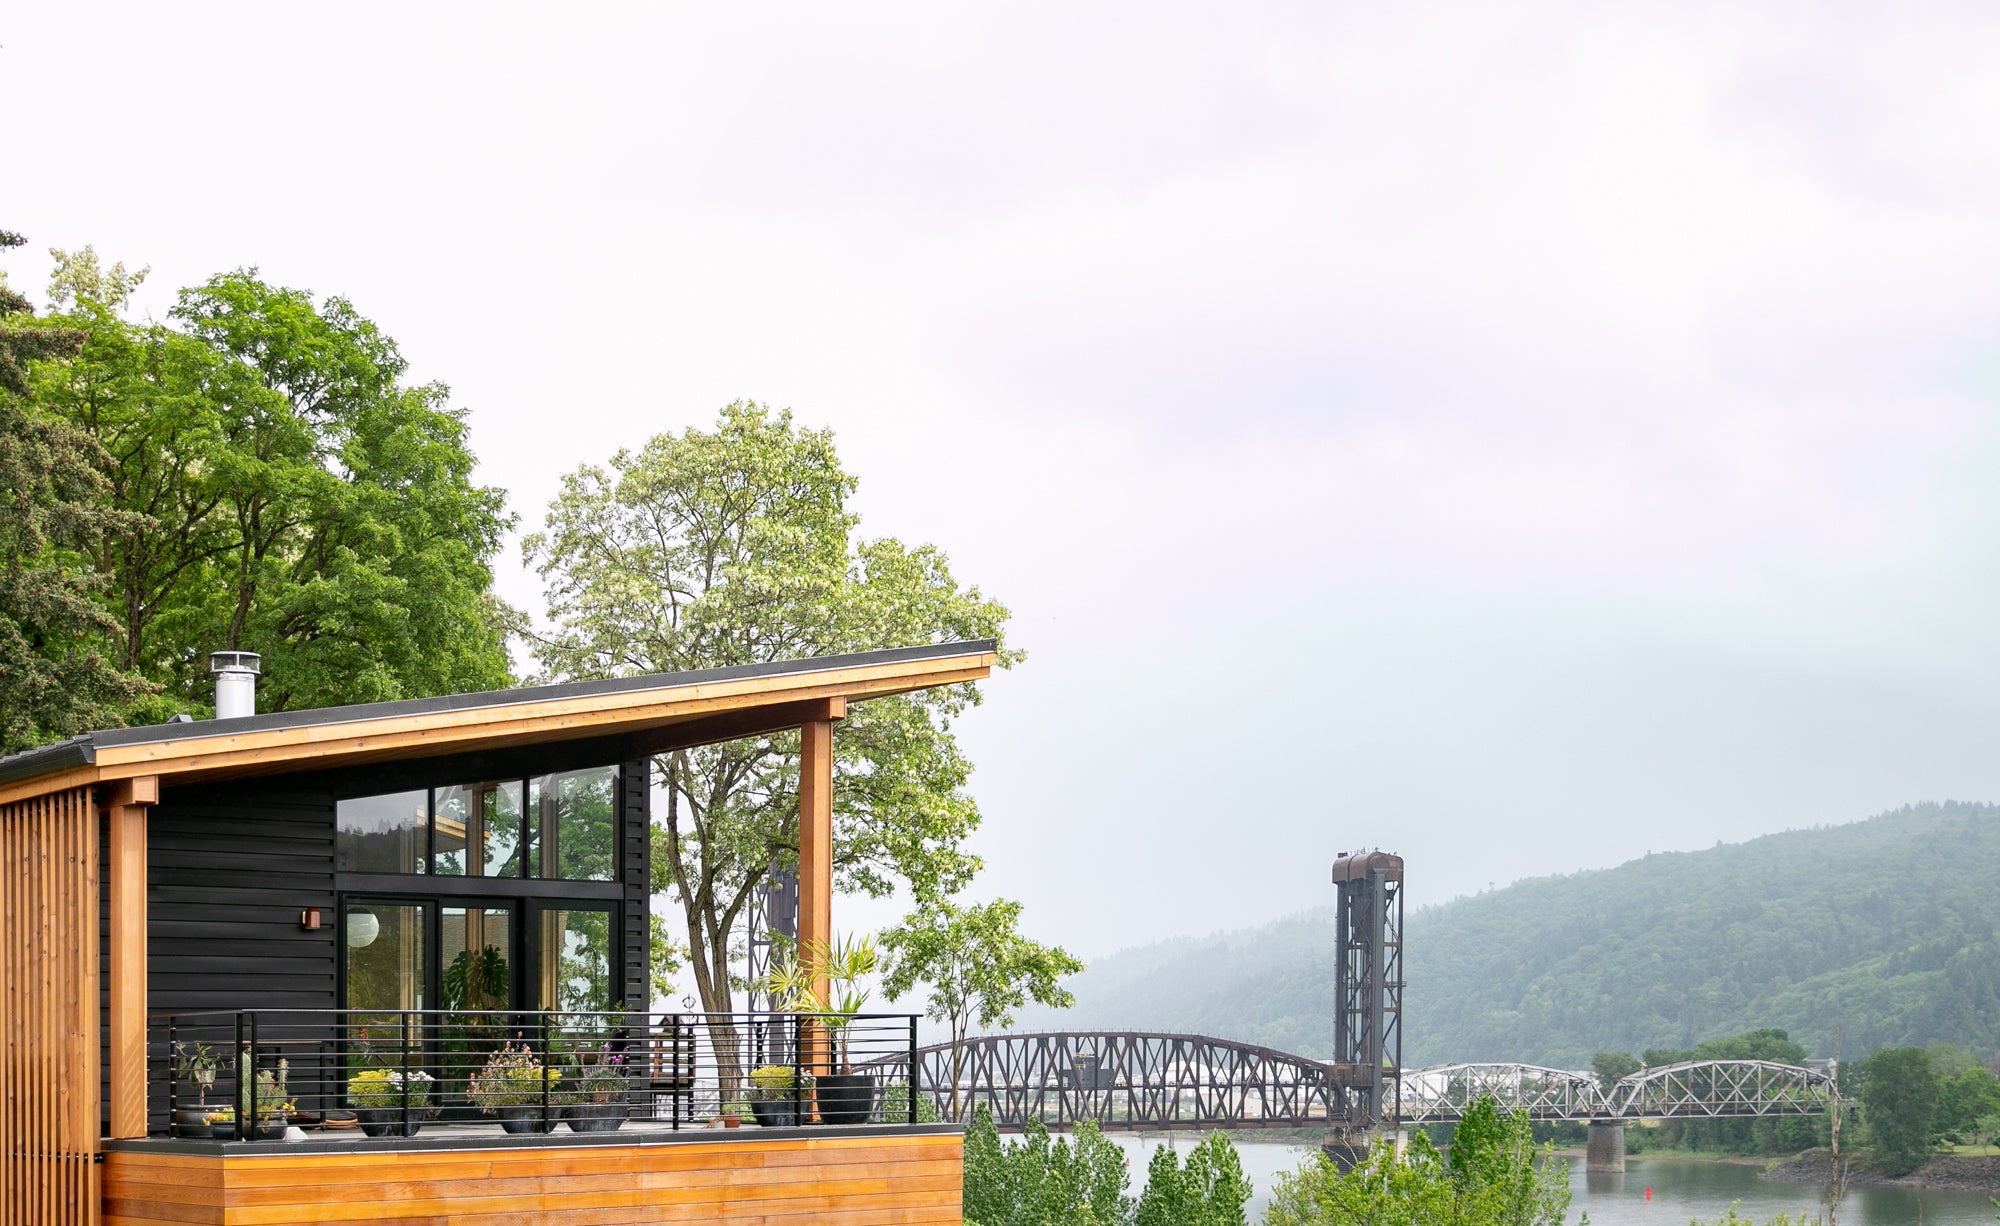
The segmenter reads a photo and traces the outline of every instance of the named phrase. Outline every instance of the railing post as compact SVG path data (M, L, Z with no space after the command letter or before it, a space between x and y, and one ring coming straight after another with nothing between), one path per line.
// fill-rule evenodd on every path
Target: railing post
M170 1015L166 1020L167 1044L166 1048L168 1081L167 1100L168 1111L167 1115L168 1123L167 1135L171 1137L179 1134L177 1098L178 1078L175 1067L178 1060L176 1019Z
M548 1033L548 1012L537 1012L537 1033L540 1049L540 1092L541 1096L540 1121L543 1133L549 1131L549 1079L548 1074L550 1067Z
M804 1080L804 1037L799 1017L795 1014L789 1018L793 1071L792 1087L794 1112L793 1116L794 1126L802 1126L807 1123Z
M919 1122L917 1109L918 1095L918 1040L916 1015L910 1015L909 1020L908 1114L907 1123L913 1125Z

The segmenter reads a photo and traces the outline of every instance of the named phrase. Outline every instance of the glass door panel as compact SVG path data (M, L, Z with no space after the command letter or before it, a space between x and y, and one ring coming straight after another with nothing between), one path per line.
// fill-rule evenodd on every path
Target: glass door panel
M442 1007L448 1011L512 1010L516 1004L513 982L514 947L513 918L510 908L444 905L441 911L441 937L443 964Z
M349 901L344 908L342 932L347 1005L358 1014L352 1018L351 1050L361 1064L400 1065L420 1061L425 1039L422 1023L403 1011L424 1009L430 1001L429 907L425 904Z
M448 1106L465 1105L468 1080L482 1068L490 1055L508 1042L518 1027L512 1017L491 1015L493 1011L508 1011L517 1008L515 966L518 935L512 909L504 907L440 904L441 1007L445 1012L440 1033L443 1102Z

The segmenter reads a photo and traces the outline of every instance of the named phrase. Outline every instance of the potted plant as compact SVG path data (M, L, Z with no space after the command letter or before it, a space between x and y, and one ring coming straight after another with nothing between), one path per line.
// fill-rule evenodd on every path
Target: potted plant
M802 957L796 952L779 960L763 985L778 1009L798 1015L826 1032L827 1053L838 1070L815 1073L814 1098L821 1122L831 1124L867 1123L874 1113L878 1089L872 1075L853 1073L849 1057L849 1031L870 994L860 982L875 971L878 959L873 937L832 942L808 942ZM814 990L816 977L827 981L829 998L823 1003Z
M564 1118L572 1132L606 1132L618 1130L625 1121L627 1082L624 1056L612 1050L606 1042L575 1070L573 1087L565 1094Z
M428 1097L433 1079L427 1072L390 1068L367 1068L357 1073L346 1082L348 1099L365 1134L371 1137L395 1135L414 1136L419 1133L423 1116L429 1113Z
M236 1113L233 1107L224 1105L208 1110L201 1115L201 1124L214 1139L224 1141L234 1140L236 1136Z
M177 1135L188 1137L204 1137L210 1135L209 1129L202 1119L208 1112L206 1094L215 1081L219 1060L215 1051L205 1044L176 1040L171 1047L176 1075L197 1091L197 1105L193 1107L177 1106L174 1113L174 1128Z
M251 1083L239 1090L237 1104L220 1108L204 1115L203 1122L209 1126L213 1137L220 1140L267 1140L281 1138L296 1104L287 1097L288 1061L280 1059L277 1071L267 1069L256 1072Z
M552 1131L555 1123L554 1113L545 1111L543 1107L563 1102L555 1088L561 1079L560 1070L543 1066L526 1045L516 1047L510 1044L496 1051L489 1057L481 1071L469 1079L467 1097L484 1113L498 1116L504 1131L515 1134Z
M804 1098L810 1088L808 1079L802 1078L794 1067L784 1065L764 1065L751 1071L752 1088L748 1095L749 1105L761 1127L790 1127L799 1125Z

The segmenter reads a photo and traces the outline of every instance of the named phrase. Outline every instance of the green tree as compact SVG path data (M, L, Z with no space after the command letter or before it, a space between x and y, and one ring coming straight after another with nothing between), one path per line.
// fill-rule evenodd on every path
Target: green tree
M1626 1052L1612 1052L1598 1051L1593 1057L1591 1064L1604 1092L1609 1093L1619 1081L1633 1073L1640 1071L1643 1066L1639 1059Z
M1069 1007L1075 998L1059 984L1062 977L1082 971L1083 964L1059 947L1044 946L1018 934L1019 903L1002 899L987 904L962 907L945 900L929 901L881 938L889 962L882 986L892 1002L922 985L929 989L927 1015L947 1025L953 1058L951 1119L961 1119L958 1088L962 1046L971 1026L1005 1029L1013 1023L1012 1011L1032 1000L1048 1007Z
M1346 1173L1324 1155L1316 1155L1298 1170L1280 1175L1266 1219L1267 1226L1562 1226L1570 1200L1567 1164L1554 1158L1549 1147L1535 1148L1527 1113L1502 1113L1490 1095L1476 1103L1454 1131L1448 1158L1440 1153L1422 1131L1412 1136L1406 1153L1399 1156L1387 1141L1379 1142L1362 1162Z
M956 580L942 551L889 539L859 540L847 503L856 481L840 467L830 432L798 429L789 414L740 401L725 408L712 432L691 428L567 475L541 532L524 541L524 555L544 579L553 631L532 640L545 677L576 680L758 663L940 641L1000 638L1006 609ZM962 846L980 816L965 787L971 768L951 732L951 721L979 699L974 685L857 703L835 735L834 863L837 886L881 898L905 881L932 897L949 897L968 881L978 862ZM773 868L797 865L797 735L792 732L676 751L655 762L664 802L655 807L655 890L674 896L681 908L693 977L705 1010L731 1010L730 939L752 894ZM1019 654L1002 650L1003 667Z
M1960 1142L1970 1142L1987 1135L1988 1125L1984 1122L2000 1115L2000 1079L1984 1067L1969 1063L1955 1076L1938 1075L1938 1101L1932 1124L1933 1139Z
M496 688L510 681L504 633L511 616L490 595L490 561L508 524L500 491L474 485L462 411L451 408L443 385L409 386L398 347L345 301L267 285L250 270L224 274L180 293L169 324L134 325L117 313L139 274L101 270L89 249L74 256L59 252L53 291L68 307L61 321L89 335L73 360L43 364L36 386L44 404L97 441L110 457L113 503L140 518L141 530L101 541L90 559L112 581L108 599L123 663L167 687L167 701L178 709L206 710L210 689L205 664L209 649L251 649L266 656L259 706L272 710Z
M104 472L109 460L89 436L43 410L31 399L31 365L73 353L86 339L80 331L35 320L29 301L0 282L0 752L10 752L118 722L125 706L147 692L143 680L119 668L104 649L116 627L100 606L106 583L89 561L93 550L131 530L135 522L110 506ZM21 237L0 231L0 250L20 246Z
M1922 1165L1931 1152L1931 1127L1938 1100L1937 1082L1928 1051L1917 1047L1879 1049L1862 1063L1861 1099L1873 1157L1880 1168L1892 1177L1907 1174Z
M1132 1202L1125 1194L1130 1179L1122 1150L1103 1137L1092 1121L1081 1121L1068 1140L1054 1140L1038 1119L1029 1119L1021 1141L1003 1145L989 1109L983 1103L974 1113L965 1135L962 1204L966 1226L1124 1226L1132 1221Z
M1150 1159L1148 1181L1135 1206L1134 1226L1245 1226L1245 1205L1252 1191L1232 1143L1226 1135L1216 1131L1193 1148L1184 1167L1172 1147L1161 1144Z

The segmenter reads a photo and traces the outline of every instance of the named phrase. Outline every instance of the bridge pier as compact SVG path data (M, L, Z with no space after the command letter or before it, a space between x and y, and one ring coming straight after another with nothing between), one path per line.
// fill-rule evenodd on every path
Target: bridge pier
M1586 1173L1623 1173L1625 1169L1625 1121L1616 1119L1591 1119L1587 1125Z

